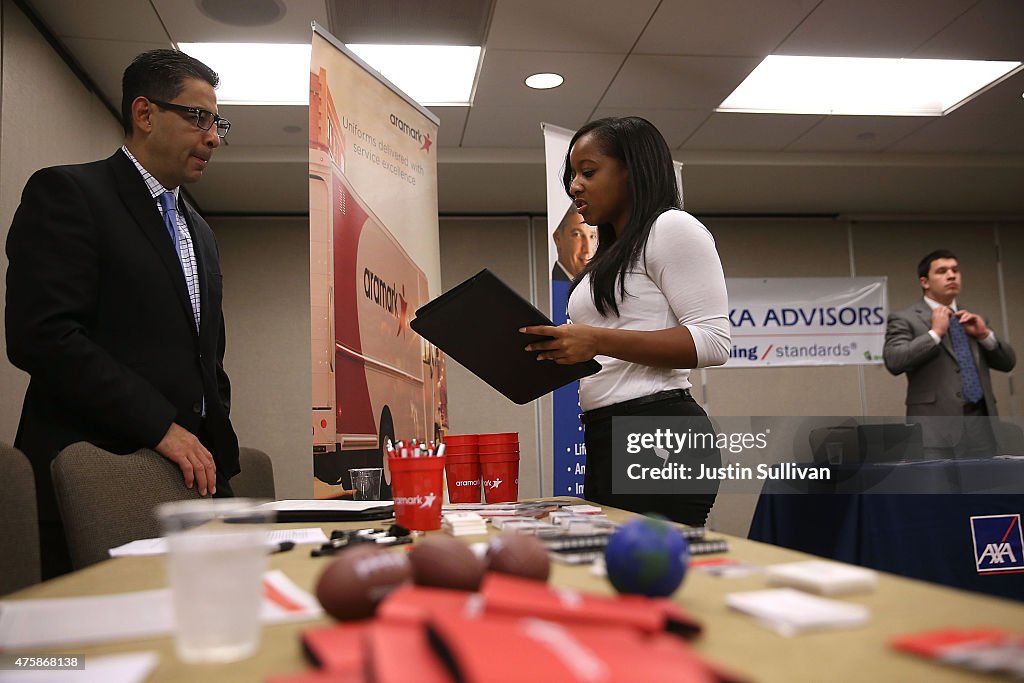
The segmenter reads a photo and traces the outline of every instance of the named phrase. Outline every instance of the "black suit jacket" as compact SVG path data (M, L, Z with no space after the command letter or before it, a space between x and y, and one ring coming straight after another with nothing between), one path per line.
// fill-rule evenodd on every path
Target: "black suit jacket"
M31 375L15 443L34 461L38 480L49 484L49 463L64 446L83 440L120 454L157 445L173 421L200 436L213 455L220 474L228 478L238 472L238 442L229 420L230 384L223 368L225 336L222 314L222 279L215 236L205 221L181 199L178 206L191 231L199 275L202 324L197 332L182 269L155 202L133 162L120 150L106 160L81 165L54 167L38 171L28 181L9 233L6 318L7 350L11 362ZM200 415L204 395L207 415Z

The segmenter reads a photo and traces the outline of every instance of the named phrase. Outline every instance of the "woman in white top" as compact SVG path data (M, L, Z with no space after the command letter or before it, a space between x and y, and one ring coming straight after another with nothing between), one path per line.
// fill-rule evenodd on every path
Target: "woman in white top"
M580 401L587 453L585 496L589 500L639 512L656 512L691 525L703 525L717 492L717 481L678 486L679 494L612 494L612 416L684 416L688 430L697 420L709 434L713 431L706 414L690 395L689 369L723 364L728 358L730 346L727 291L721 264L712 236L698 220L681 210L671 153L659 130L641 117L592 120L571 138L562 182L586 223L598 227L599 245L593 258L573 282L568 309L571 324L556 327L542 326L523 328L521 332L553 337L526 347L530 351L539 351L538 359L570 364L597 358L603 370L580 381ZM710 468L720 466L720 452L712 444L710 448L692 449L659 462L648 453L630 456L631 461L654 467L682 463L699 473L699 462Z

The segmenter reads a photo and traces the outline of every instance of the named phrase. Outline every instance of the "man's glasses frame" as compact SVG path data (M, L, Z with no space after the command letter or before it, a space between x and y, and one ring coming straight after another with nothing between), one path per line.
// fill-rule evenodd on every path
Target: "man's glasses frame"
M216 134L221 138L225 138L231 127L231 122L214 113L204 109L196 107L191 107L149 98L145 98L149 101L161 108L180 112L188 114L195 118L193 124L202 130L209 130L216 124Z

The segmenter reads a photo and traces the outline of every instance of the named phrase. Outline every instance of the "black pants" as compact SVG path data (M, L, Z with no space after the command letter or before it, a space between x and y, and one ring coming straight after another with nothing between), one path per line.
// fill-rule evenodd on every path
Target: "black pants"
M613 417L630 416L669 416L702 417L707 421L706 430L713 433L713 427L704 410L688 392L675 391L673 396L658 400L641 399L641 405L636 405L636 401L629 401L600 409L600 417L594 420L589 417L594 411L585 414L585 440L587 460L584 482L585 498L593 502L643 514L654 513L662 515L673 521L693 526L703 526L716 497L716 493L686 494L612 494L612 429ZM719 466L721 461L719 450L713 449L710 466Z

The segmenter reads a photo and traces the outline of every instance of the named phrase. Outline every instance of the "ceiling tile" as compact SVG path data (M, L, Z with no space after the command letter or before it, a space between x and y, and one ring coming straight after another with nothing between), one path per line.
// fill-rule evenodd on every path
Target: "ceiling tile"
M866 57L906 57L970 7L978 0L858 0L824 0L776 50L776 54Z
M914 57L939 58L961 58L1024 61L1024 3L1019 0L982 0L934 36L915 51Z
M828 116L785 147L785 151L836 152L846 151L855 152L872 152L884 149L929 122L929 117L861 116Z
M992 114L1015 114L1020 120L1024 120L1024 99L1021 94L1024 90L1024 71L1020 71L1002 82L977 96L954 111L975 114L987 113Z
M308 146L308 106L264 105L223 105L218 108L219 114L230 121L232 125L228 138L230 147L243 146Z
M347 43L469 45L483 45L493 0L387 0L327 0L331 32L340 40Z
M717 113L713 113L694 134L688 138L682 146L684 150L770 151L779 151L820 122L823 117L812 115L753 114L741 113Z
M485 53L474 99L474 106L491 106L508 105L520 107L533 107L568 106L593 109L622 62L623 55L550 52L527 52L488 49ZM524 82L526 77L539 72L553 72L561 74L566 80L560 87L546 90L537 90L527 87Z
M100 39L65 38L63 42L89 76L99 88L103 96L116 109L120 110L121 96L121 82L123 71L139 53L151 50L171 47L170 42L160 42L152 43L129 41L115 41Z
M598 109L592 118L596 119L611 116L637 116L648 120L661 132L670 148L675 149L686 139L704 122L708 115L706 110L655 109L633 108L607 108L603 107Z
M89 38L122 41L126 36L125 27L130 27L130 41L169 43L168 35L149 2L95 2L59 0L32 0L30 4L49 29L60 38Z
M183 2L179 0L150 0L156 8L172 39L176 42L237 42L260 43L264 42L287 43L310 43L312 34L311 21L327 26L327 15L324 0L289 0L284 4L286 11L282 17L273 23L262 26L243 26L231 25L207 17L199 10L196 2ZM121 23L118 30L122 32L127 24Z
M572 130L576 129L586 122L591 109L581 108L538 107L474 107L470 111L462 144L463 147L543 147L543 138L540 123L548 123Z
M437 144L441 147L460 147L470 109L469 107L455 107L436 106L427 108L440 119Z
M544 0L497 0L487 42L488 48L515 50L563 50L569 52L607 52L624 54L628 52L647 23L659 0L632 0L626 3L619 0L590 0L583 6L573 3Z
M756 66L760 59L745 57L688 57L633 55L628 58L600 103L600 107L628 108L639 104L652 109L689 109L717 107Z
M748 0L720 0L710 3L705 0L677 0L662 4L634 49L634 54L764 56L770 54L817 4L820 0L759 0L754 8Z
M1005 153L1024 151L1024 128L1021 124L1021 116L1009 114L988 115L984 114L977 115L958 109L947 116L935 118L914 132L886 149L890 152Z

